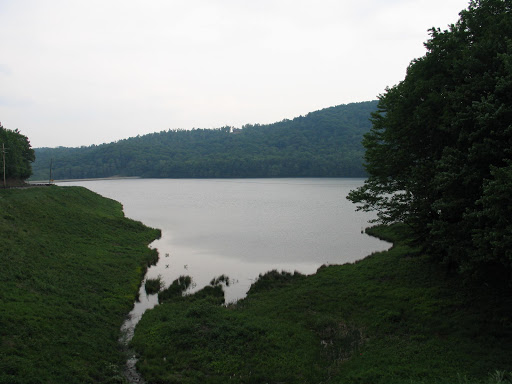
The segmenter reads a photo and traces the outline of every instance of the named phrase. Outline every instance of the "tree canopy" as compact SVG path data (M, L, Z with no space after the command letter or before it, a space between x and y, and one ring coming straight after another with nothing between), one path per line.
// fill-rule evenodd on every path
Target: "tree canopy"
M5 151L5 178L13 182L27 179L32 173L31 163L35 160L35 154L27 137L21 134L18 129L12 130L7 129L0 125L0 151L2 151L2 144ZM3 164L1 170L3 178ZM3 154L0 160L3 162Z
M361 144L362 136L371 128L370 115L376 109L377 101L372 101L330 107L295 118L266 125L246 125L239 129L224 127L215 129L171 130L125 139L114 143L78 148L37 148L33 179L48 179L50 158L53 158L53 174L55 179L90 178L124 176L184 178L269 177L360 177L366 175L362 165L364 150Z
M377 209L380 222L389 223L401 221L410 225L415 231L418 241L436 257L461 270L476 272L489 268L507 271L509 280L512 267L512 213L511 209L512 163L512 2L505 0L472 0L467 9L462 11L457 23L442 31L438 28L431 29L424 56L411 62L404 80L384 92L379 98L378 109L372 116L372 130L364 136L365 166L369 176L364 186L351 192L348 199L360 204L359 208L365 210Z

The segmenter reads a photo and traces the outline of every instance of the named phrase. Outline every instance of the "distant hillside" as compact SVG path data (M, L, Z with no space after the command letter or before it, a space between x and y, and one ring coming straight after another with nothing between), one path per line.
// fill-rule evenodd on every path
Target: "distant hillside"
M371 101L337 106L310 113L304 116L267 125L246 125L239 129L228 127L213 129L171 130L131 138L108 144L77 148L35 148L36 160L33 165L33 180L45 180L49 178L50 162L53 158L53 179L86 178L95 178L115 176L136 176L152 178L208 178L249 177L356 177L365 175L362 163L364 151L361 144L362 136L371 128L370 115L377 108L377 101Z

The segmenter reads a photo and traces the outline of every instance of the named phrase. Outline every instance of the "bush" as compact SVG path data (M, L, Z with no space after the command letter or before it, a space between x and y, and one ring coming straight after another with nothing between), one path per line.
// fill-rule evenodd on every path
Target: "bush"
M146 294L155 294L159 292L163 287L163 283L161 279L161 278L160 274L156 279L146 279L145 284L145 288Z

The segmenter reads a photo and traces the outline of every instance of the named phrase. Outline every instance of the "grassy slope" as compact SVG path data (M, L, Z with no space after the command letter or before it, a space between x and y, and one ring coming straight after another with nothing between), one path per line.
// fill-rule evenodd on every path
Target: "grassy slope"
M140 354L139 368L150 383L263 383L460 383L487 382L489 374L498 370L512 371L512 320L511 316L512 300L510 293L488 285L466 285L457 277L448 277L443 269L430 263L428 258L404 244L403 228L383 229L378 234L396 242L393 250L375 254L356 264L321 268L314 276L283 279L269 278L268 285L264 278L239 304L227 308L219 306L216 301L192 296L172 300L147 312L137 327L132 343Z
M137 222L124 218L120 204L78 187L49 187L18 190L0 190L0 383L65 383L120 382L119 369L123 357L118 344L119 330L125 316L131 308L147 263L157 255L146 246L160 233Z

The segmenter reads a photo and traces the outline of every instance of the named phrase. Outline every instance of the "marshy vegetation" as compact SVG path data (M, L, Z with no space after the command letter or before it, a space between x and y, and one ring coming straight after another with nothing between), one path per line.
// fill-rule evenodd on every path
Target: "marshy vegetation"
M372 233L394 242L394 247L388 251L375 254L354 264L323 266L312 276L273 271L260 277L242 301L224 306L219 285L208 287L193 295L177 294L166 298L161 305L147 312L137 326L132 345L140 355L138 368L149 383L225 383L259 383L263 382L310 383L509 383L512 366L510 355L512 348L511 290L488 281L466 281L459 275L450 273L408 242L410 234L404 226L372 228Z
M150 295L151 294L156 294L162 289L164 285L160 275L157 278L153 279L150 278L146 279L144 285L146 294Z

